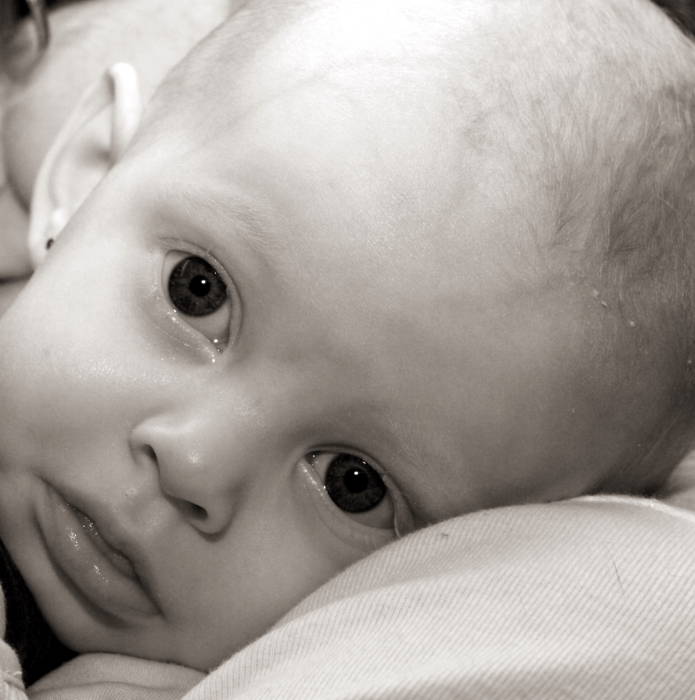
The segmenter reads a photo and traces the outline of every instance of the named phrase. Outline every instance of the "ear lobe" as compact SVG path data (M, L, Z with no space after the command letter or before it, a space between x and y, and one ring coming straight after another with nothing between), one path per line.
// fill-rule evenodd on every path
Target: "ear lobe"
M32 196L29 232L29 250L34 267L38 266L63 228L91 191L121 157L138 127L142 111L142 105L136 70L131 65L119 63L114 65L94 84L85 92L57 135L43 160L38 172Z

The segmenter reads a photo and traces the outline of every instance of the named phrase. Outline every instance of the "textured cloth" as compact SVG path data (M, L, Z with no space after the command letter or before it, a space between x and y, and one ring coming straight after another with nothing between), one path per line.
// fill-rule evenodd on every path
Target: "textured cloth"
M331 700L384 699L559 700L691 700L695 695L695 517L691 512L648 499L596 496L553 504L518 506L466 515L417 532L380 550L343 572L298 605L272 630L235 655L186 694L196 677L180 667L105 655L85 655L50 674L29 693L34 700L166 700L185 696L185 700Z
M695 518L689 512L644 499L596 497L545 505L515 507L481 512L442 523L390 545L347 570L299 605L275 629L233 657L187 695L185 700L272 700L390 699L553 700L693 700L695 687Z

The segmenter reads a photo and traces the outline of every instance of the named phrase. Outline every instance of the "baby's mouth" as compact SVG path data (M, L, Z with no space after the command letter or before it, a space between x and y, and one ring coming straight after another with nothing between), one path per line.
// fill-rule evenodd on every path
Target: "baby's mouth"
M125 576L138 580L137 574L130 560L115 547L106 541L100 532L92 519L76 507L71 504L66 502L67 506L71 509L80 524L83 532L87 534L95 546L114 566L119 571Z
M156 615L158 608L153 597L141 580L131 559L109 541L108 536L89 515L68 501L51 487L47 485L47 502L38 519L49 558L59 579L85 607L106 617L120 619Z

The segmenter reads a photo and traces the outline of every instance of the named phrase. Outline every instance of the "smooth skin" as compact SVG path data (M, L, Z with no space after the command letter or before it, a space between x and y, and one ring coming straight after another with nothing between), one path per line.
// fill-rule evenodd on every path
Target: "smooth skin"
M258 23L252 4L237 15L222 39L235 42L224 71L210 69L221 36L204 44L164 89L138 142L85 204L0 324L0 533L56 631L79 650L110 650L209 668L257 636L321 583L401 532L462 513L510 503L556 499L591 491L638 458L640 437L657 433L670 421L677 363L666 351L660 363L638 350L627 322L593 294L600 280L554 259L531 232L550 235L555 202L517 168L522 151L529 170L545 167L535 132L489 107L508 57L501 50L510 26L529 37L514 48L517 62L537 65L536 32L548 42L566 25L550 3L514 3L385 2L325 3L320 7ZM144 597L128 597L91 596L82 581L70 581L47 543L46 525L55 517L54 493L87 514L106 538L134 564ZM346 514L320 489L327 460L336 453L354 453L381 474L391 494L367 514ZM179 261L193 255L206 259L226 281L229 297L213 315L192 318L180 312L168 294L168 278ZM455 62L438 49L445 26L453 26L477 63ZM630 358L628 382L613 372L615 358ZM539 87L515 82L520 104ZM210 77L196 82L189 103L186 82L193 73Z

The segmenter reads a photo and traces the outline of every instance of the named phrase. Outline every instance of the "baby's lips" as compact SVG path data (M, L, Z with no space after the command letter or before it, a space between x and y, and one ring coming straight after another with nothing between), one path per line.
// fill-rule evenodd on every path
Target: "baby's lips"
M109 543L104 538L94 522L85 514L77 508L68 504L80 523L83 531L90 537L92 541L99 550L114 566L118 570L125 576L137 580L137 576L134 568L129 559Z

